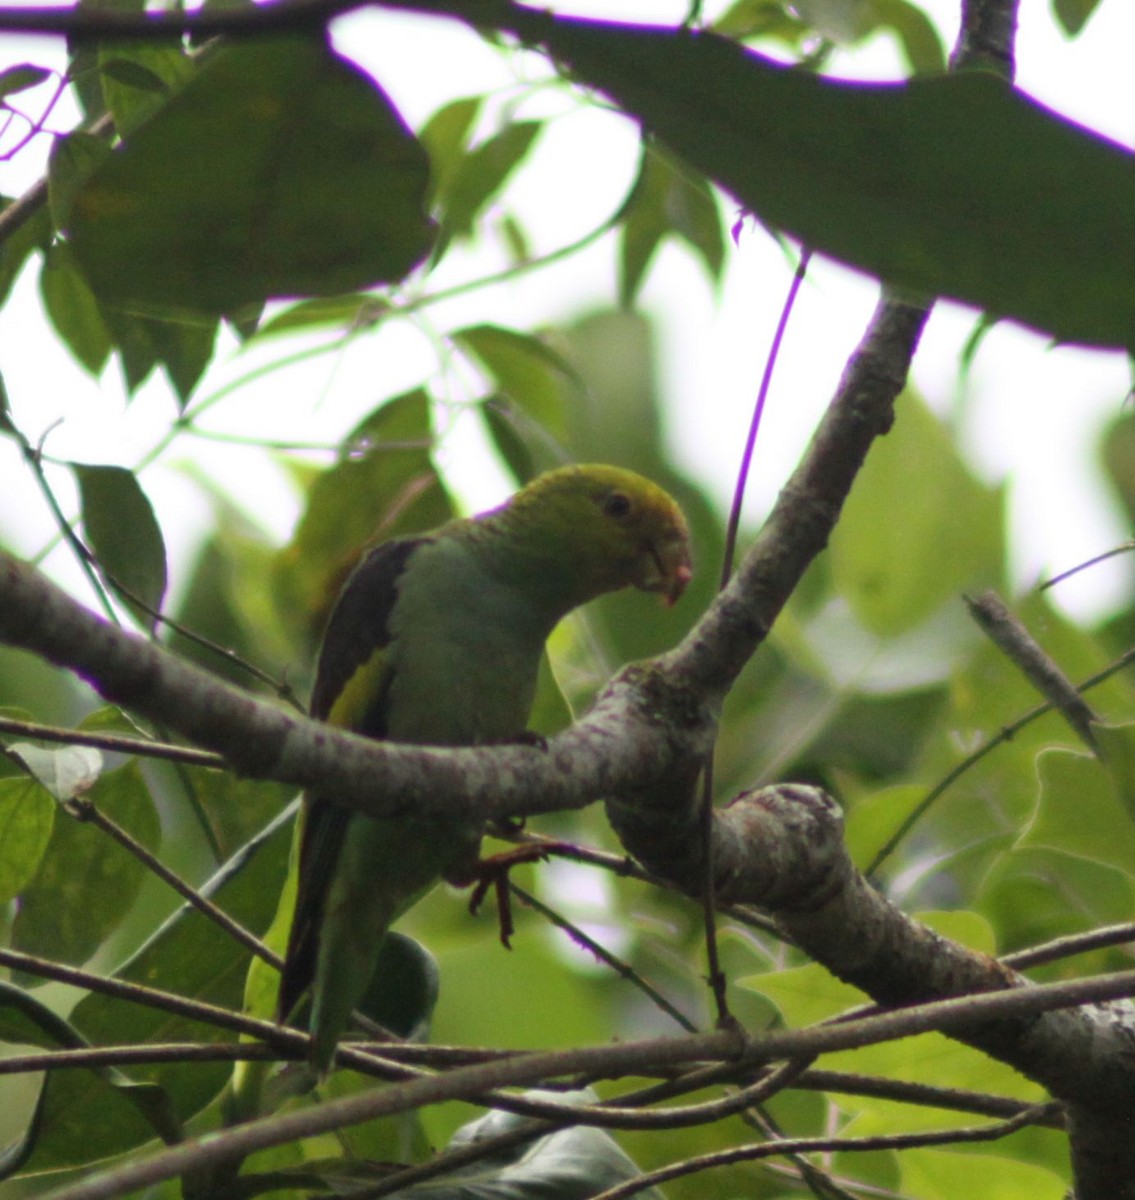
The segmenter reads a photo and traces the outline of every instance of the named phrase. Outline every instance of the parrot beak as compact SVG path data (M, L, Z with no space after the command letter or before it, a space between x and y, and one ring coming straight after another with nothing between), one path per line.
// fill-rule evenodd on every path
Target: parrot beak
M664 604L669 607L676 603L693 576L688 537L684 533L676 531L673 537L660 542L650 544L648 552L643 558L643 571L636 583L641 590L661 593Z

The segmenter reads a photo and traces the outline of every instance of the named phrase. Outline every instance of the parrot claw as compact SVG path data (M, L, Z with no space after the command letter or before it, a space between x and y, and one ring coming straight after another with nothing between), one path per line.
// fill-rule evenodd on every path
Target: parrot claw
M497 901L500 940L505 949L511 949L510 941L515 929L513 920L508 876L511 869L521 864L548 860L550 852L567 845L556 842L547 842L536 845L525 845L479 860L472 878L473 888L469 903L469 911L475 917L491 888L495 893Z

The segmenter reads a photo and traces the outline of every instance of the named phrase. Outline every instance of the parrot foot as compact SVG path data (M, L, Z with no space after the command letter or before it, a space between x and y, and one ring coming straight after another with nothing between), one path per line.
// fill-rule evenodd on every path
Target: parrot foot
M473 884L473 890L469 903L469 912L476 916L490 889L495 892L497 903L500 940L506 949L511 949L510 941L515 929L513 920L508 875L513 867L527 863L546 861L553 850L570 848L567 843L551 841L535 845L524 845L479 860L469 881Z

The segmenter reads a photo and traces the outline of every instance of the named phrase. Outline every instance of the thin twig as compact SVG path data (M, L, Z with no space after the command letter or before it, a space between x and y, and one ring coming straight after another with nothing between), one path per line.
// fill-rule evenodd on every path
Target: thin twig
M278 970L283 968L283 960L223 910L178 876L126 830L100 811L88 797L69 800L64 806L76 819L93 824L109 835L149 871L168 885L192 906L253 954Z

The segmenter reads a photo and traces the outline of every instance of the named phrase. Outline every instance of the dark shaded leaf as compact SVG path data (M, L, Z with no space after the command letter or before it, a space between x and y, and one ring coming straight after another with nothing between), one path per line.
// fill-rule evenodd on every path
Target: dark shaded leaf
M910 69L916 74L931 74L945 71L947 66L945 51L936 28L925 12L907 0L870 0L876 19L870 32L880 28L890 28L898 39Z
M62 228L68 221L77 192L97 167L112 155L112 150L106 140L82 131L76 131L55 141L49 158L48 173L48 196L51 218L57 228Z
M98 303L84 277L75 264L70 248L62 243L55 243L47 251L40 277L40 289L46 310L58 334L78 361L93 375L99 374L105 365L111 349L111 337Z
M161 1089L151 1084L133 1082L115 1068L103 1067L84 1073L98 1104L105 1105L129 1126L137 1126L139 1117L150 1126L150 1136L158 1135L168 1142L178 1141L181 1132L171 1113L169 1099ZM0 1039L48 1049L81 1049L90 1045L74 1027L28 993L12 985L0 982ZM23 1136L0 1152L0 1179L6 1178L21 1168L33 1154L41 1135L52 1128L57 1110L55 1100L66 1072L47 1072ZM88 1161L89 1146L77 1144L78 1162Z
M393 1194L397 1197L429 1197L433 1200L532 1200L533 1196L553 1200L584 1200L641 1174L637 1166L605 1130L579 1126L555 1131L482 1158L474 1167L452 1173L440 1181L424 1183ZM448 1147L454 1150L514 1132L527 1118L495 1110L457 1130ZM535 1090L523 1093L525 1097L548 1102L578 1105L597 1102L597 1096L589 1089L569 1092L547 1092ZM652 1200L663 1200L657 1188L645 1188L638 1194Z
M714 35L675 29L557 18L509 5L500 22L569 65L580 80L601 89L694 166L727 189L761 218L814 248L917 294L951 296L1070 341L1121 347L1135 345L1135 168L1131 153L1046 109L999 79L978 71L898 85L842 84L781 66Z
M424 257L434 236L422 209L428 170L425 154L375 84L314 39L281 38L231 44L214 53L191 80L88 177L69 216L68 231L78 257L101 301L164 315L172 313L220 314L270 297L331 294L401 279Z
M134 606L143 620L152 626L154 619L147 611L160 612L167 581L166 558L164 540L151 505L133 473L121 467L71 464L79 484L83 525L87 542L103 571L146 607Z
M1052 0L1053 11L1066 33L1070 36L1074 36L1080 33L1087 22L1098 6L1100 0Z
M426 1040L429 1020L437 1002L440 983L437 961L419 941L397 931L389 931L381 946L370 985L359 1006L364 1014L399 1036L411 1040Z
M130 44L107 45L99 48L98 63L105 106L112 116L119 136L128 137L143 121L157 112L171 95L192 76L196 68L187 54L177 45L138 42Z

